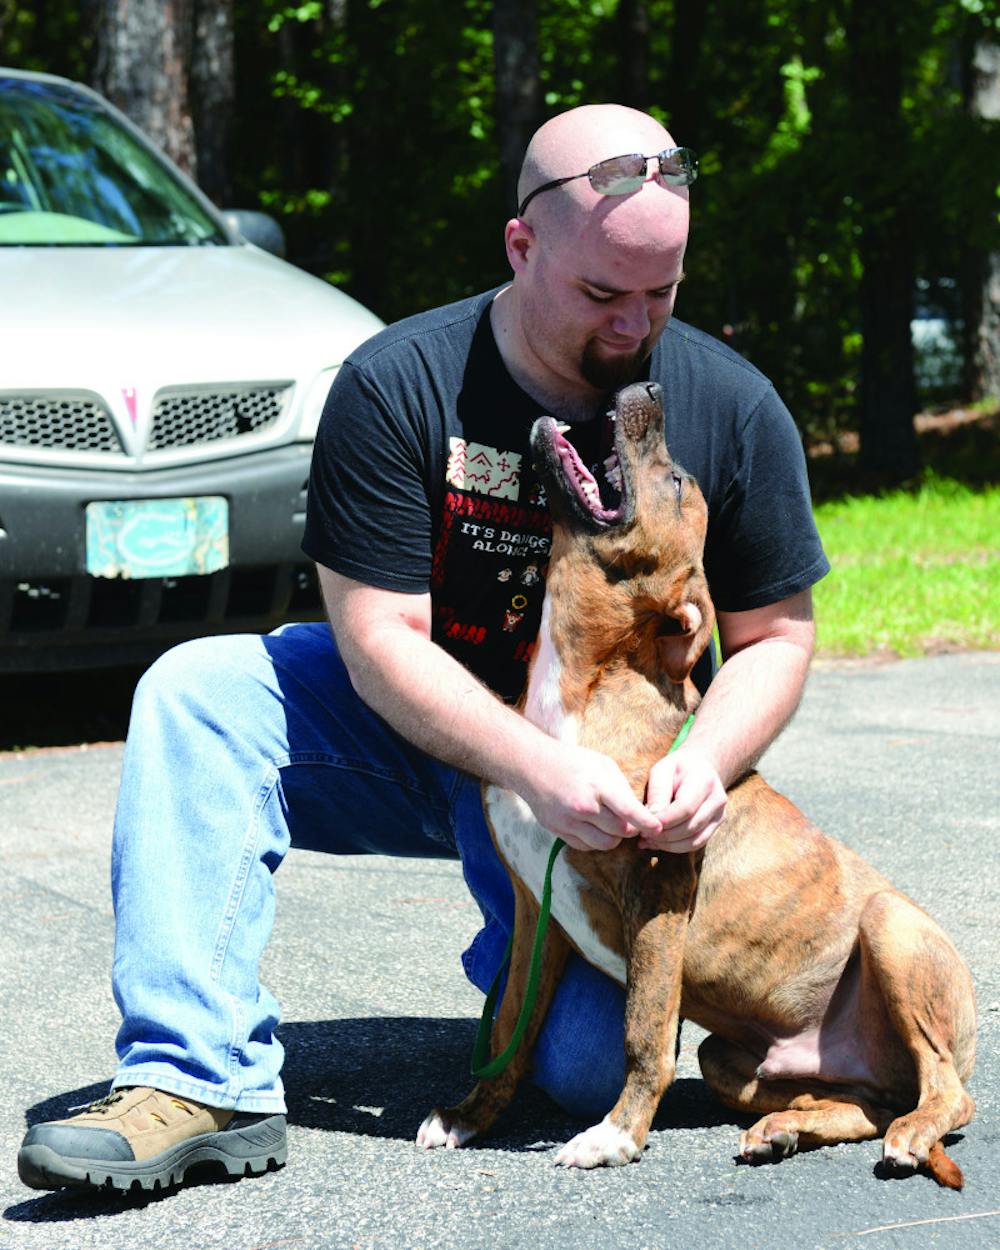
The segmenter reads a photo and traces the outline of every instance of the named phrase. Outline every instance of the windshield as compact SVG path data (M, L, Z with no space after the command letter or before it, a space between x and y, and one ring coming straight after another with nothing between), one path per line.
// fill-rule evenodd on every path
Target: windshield
M95 99L66 85L0 77L0 245L97 246L224 244L228 242L220 228L156 156Z

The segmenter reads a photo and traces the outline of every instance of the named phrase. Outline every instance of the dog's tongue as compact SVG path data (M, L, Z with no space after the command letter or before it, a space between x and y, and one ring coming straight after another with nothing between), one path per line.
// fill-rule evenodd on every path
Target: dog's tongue
M556 424L554 435L554 446L560 460L564 476L591 514L600 519L612 519L616 516L621 498L622 475L616 452L612 451L603 463L605 481L613 498L606 502L602 497L601 487L591 472L584 465L576 449L564 436L563 431L567 427Z

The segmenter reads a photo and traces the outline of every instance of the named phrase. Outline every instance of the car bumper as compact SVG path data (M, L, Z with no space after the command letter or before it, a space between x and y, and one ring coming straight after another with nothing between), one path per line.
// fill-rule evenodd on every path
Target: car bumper
M148 661L177 641L210 633L264 632L289 619L316 619L321 611L313 570L301 551L310 446L293 444L246 456L194 466L145 472L87 471L0 464L0 672L53 670ZM86 570L85 508L92 501L186 498L194 496L222 496L228 501L229 566L214 573L176 577L104 578L90 576Z

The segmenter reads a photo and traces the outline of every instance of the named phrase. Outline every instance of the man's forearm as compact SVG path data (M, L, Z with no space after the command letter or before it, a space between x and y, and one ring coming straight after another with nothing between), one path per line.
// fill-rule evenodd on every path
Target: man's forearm
M753 766L792 717L800 701L808 670L811 648L802 642L776 638L762 640L730 657L715 676L699 708L687 743L711 759L724 786L728 787Z
M353 684L361 698L410 741L434 757L483 778L519 791L523 788L527 765L533 756L546 750L551 740L498 699L467 670L432 641L405 626L391 626L374 637L369 635L361 646L347 637L339 642Z
M766 608L738 614L719 614L719 625L726 661L714 678L698 710L692 730L683 747L653 765L647 787L647 806L661 821L661 833L644 839L643 845L681 853L702 848L725 816L726 791L752 766L793 715L802 694L814 641L810 593L806 591Z

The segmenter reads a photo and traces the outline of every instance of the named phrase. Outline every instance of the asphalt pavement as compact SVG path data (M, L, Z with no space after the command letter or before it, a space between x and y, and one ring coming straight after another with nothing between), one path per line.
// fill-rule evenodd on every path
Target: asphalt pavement
M108 878L110 834L121 752L119 744L0 754L0 981L3 1100L0 1109L0 1249L285 1250L423 1248L574 1250L595 1247L796 1250L1000 1248L1000 1184L997 1180L1000 1098L1000 811L997 758L1000 723L1000 654L985 652L875 665L817 663L798 717L762 763L763 773L825 828L863 854L942 922L973 970L979 1003L979 1058L971 1089L978 1103L977 1117L948 1146L967 1179L963 1193L944 1191L924 1177L881 1179L878 1143L851 1144L802 1154L775 1166L751 1167L735 1162L740 1119L715 1102L700 1080L695 1055L701 1030L685 1025L677 1084L667 1094L641 1163L587 1173L553 1168L554 1150L580 1127L527 1088L490 1136L465 1150L421 1153L412 1142L427 1109L467 1093L468 1060L482 999L462 976L458 956L478 925L456 864L292 853L278 874L279 916L261 974L282 1001L289 1111L289 1164L262 1178L184 1188L160 1198L31 1192L16 1178L15 1153L26 1126L103 1095L112 1067L117 1015L109 985L113 924Z

